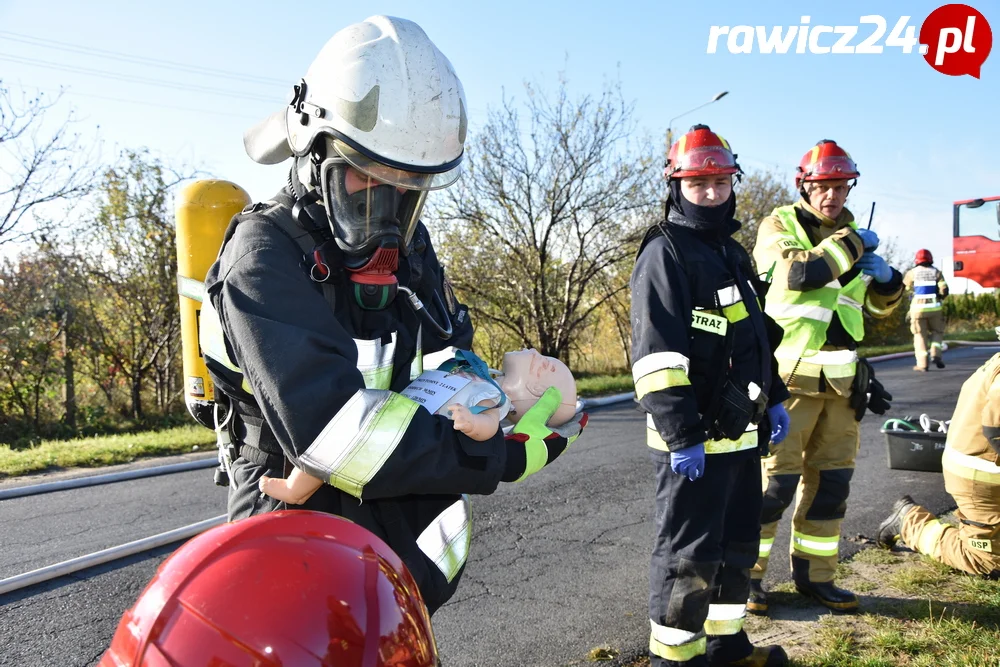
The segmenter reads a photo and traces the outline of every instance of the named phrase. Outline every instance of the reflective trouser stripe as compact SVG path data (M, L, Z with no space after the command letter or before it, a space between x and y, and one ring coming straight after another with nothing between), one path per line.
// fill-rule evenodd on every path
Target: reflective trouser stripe
M793 549L808 554L820 556L838 556L839 536L828 537L812 536L793 531Z
M693 658L706 653L707 641L704 633L695 633L659 625L650 620L651 629L649 649L652 654L665 659L680 662L685 662Z
M678 386L690 386L690 381L684 370L677 368L671 368L662 370L655 371L644 376L635 383L637 399L641 400L648 393Z
M960 453L951 448L946 446L942 458L942 465L944 470L962 478L993 485L1000 485L1000 466L980 458Z
M934 557L936 553L940 553L936 549L940 542L942 536L949 526L936 519L924 525L921 529L915 545L912 545L915 550L922 554Z
M304 467L323 472L331 485L356 497L361 497L364 485L373 478L398 445L418 407L417 403L406 397L390 391L364 389L355 393L328 424L300 458Z
M733 635L738 633L743 627L746 609L746 604L710 604L707 618L704 628L707 635Z
M759 558L768 558L773 546L774 540L776 538L761 538L759 546Z
M942 347L942 343L936 341L931 343L931 348L940 348Z
M463 494L462 498L450 506L436 518L417 538L417 543L422 552L438 567L449 583L453 580L467 560L471 539L471 520L470 503L468 495Z

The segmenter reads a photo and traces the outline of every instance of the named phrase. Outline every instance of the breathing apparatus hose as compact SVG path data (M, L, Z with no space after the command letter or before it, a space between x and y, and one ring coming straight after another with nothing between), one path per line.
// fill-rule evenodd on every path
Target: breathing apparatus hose
M440 338L444 340L450 339L453 333L451 321L448 316L448 312L437 290L433 291L433 297L434 303L440 313L444 314L445 326L442 326L430 313L416 294L410 288L399 285L398 290L406 295L408 301L411 307L420 320L432 330Z

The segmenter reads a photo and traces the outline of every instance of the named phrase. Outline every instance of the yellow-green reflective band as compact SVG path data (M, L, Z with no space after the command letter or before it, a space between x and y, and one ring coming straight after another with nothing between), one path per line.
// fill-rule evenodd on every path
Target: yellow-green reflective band
M839 268L841 273L848 271L852 265L849 257L842 247L841 248L837 239L830 238L819 244L819 247L833 259Z
M398 445L418 407L417 403L399 394L390 391L365 389L356 392L326 426L300 458L304 468L327 472L325 476L330 484L360 499L365 484L373 478Z
M755 428L754 430L745 432L741 437L735 440L723 439L705 441L704 446L705 454L720 454L731 453L753 448L758 446L758 434Z
M946 445L942 458L942 466L945 471L957 476L977 482L994 485L1000 485L1000 467L983 459L957 452Z
M690 386L690 381L685 372L681 369L672 368L653 372L644 376L635 383L637 399L641 400L648 393L672 387L681 386Z
M748 314L745 303L739 302L732 305L724 307L722 310L727 320L732 323L738 322L748 317Z
M746 608L746 604L710 604L707 618L704 625L704 630L707 635L735 635L743 629Z
M692 327L718 335L725 335L728 325L727 318L704 311L693 311L692 316Z
M793 534L793 549L808 554L820 556L837 556L838 552L839 536L828 537L812 536L795 531Z
M849 363L851 364L827 365L823 365L822 370L827 377L832 379L854 377L856 373L856 363Z
M659 451L669 451L666 443L655 428L647 428L647 446Z
M759 558L765 558L769 557L769 554L772 549L774 541L774 538L761 538L759 546Z
M680 662L686 662L698 656L705 654L707 649L707 639L703 633L692 633L655 624L651 621L651 629L649 649L652 654L665 659ZM667 643L682 635L687 635L693 637L690 641L674 643Z
M417 539L417 544L421 551L438 567L449 583L455 578L467 559L471 538L471 528L470 503L468 495L463 494L461 499L450 506L428 525Z
M923 554L930 556L934 556L943 534L947 530L948 526L936 519L930 522L921 528L916 544L912 545L914 549Z
M242 370L231 360L226 349L224 336L220 319L210 300L204 300L199 321L199 344L204 355L214 360L233 372L242 374Z

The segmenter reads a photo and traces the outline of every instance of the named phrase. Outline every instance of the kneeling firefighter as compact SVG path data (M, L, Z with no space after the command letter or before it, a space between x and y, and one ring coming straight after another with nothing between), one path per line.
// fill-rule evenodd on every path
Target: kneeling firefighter
M651 561L650 584L651 664L655 667L777 666L787 664L787 656L780 646L754 647L743 629L750 574L758 550L761 477L760 456L783 439L789 422L781 403L789 395L777 373L771 350L780 338L780 329L761 312L763 292L747 252L730 236L741 227L734 217L733 175L742 173L727 142L705 125L696 125L670 148L665 174L669 185L665 220L649 229L641 245L632 276L633 372L637 397L647 416L647 441L655 467L657 532Z
M792 422L786 443L763 462L768 483L765 488L760 549L748 609L753 613L766 614L769 605L762 584L780 518L798 492L790 542L792 575L797 591L836 611L851 612L859 607L856 595L833 584L838 559L840 534L860 439L859 423L867 409L883 415L892 397L875 378L870 364L857 356L857 347L864 337L864 313L884 319L898 306L902 296L902 275L876 253L880 241L873 231L858 228L845 204L847 196L860 174L852 157L832 140L822 140L803 156L794 182L802 198L793 205L779 207L760 223L754 254L758 268L771 278L766 312L784 328L782 342L775 352L782 378L793 396L786 406Z
M456 301L419 217L428 191L449 186L459 177L467 126L465 95L450 63L415 23L378 15L337 32L325 46L295 89L291 104L246 133L246 151L257 163L274 164L293 159L287 184L272 200L247 207L227 228L219 258L207 274L200 340L217 392L229 398L231 409L219 422L220 438L228 438L229 518L233 520L285 507L257 489L261 476L282 478L295 466L327 482L299 507L337 514L359 524L382 539L404 560L432 613L453 594L467 558L471 536L469 494L491 494L499 482L521 480L554 460L579 434L586 420L582 412L557 434L545 426L556 403L539 403L506 439L500 430L487 442L476 442L454 429L448 418L434 415L400 393L422 370L423 355L451 347L469 349L473 332L466 308Z

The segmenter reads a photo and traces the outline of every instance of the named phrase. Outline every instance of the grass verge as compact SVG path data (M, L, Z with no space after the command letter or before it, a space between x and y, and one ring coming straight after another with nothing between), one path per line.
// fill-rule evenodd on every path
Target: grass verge
M794 667L997 667L1000 642L1000 582L965 575L909 551L886 551L869 546L838 570L838 585L854 590L861 598L861 612L856 615L835 615L797 594L790 584L770 587L773 609L771 618L748 617L746 627L751 639L784 646ZM630 667L649 667L648 658L626 663Z
M0 444L0 477L22 475L52 468L95 467L131 462L140 457L176 454L214 447L215 437L214 433L199 425L188 425L160 431L97 437L64 441L45 441L28 449L13 450Z

